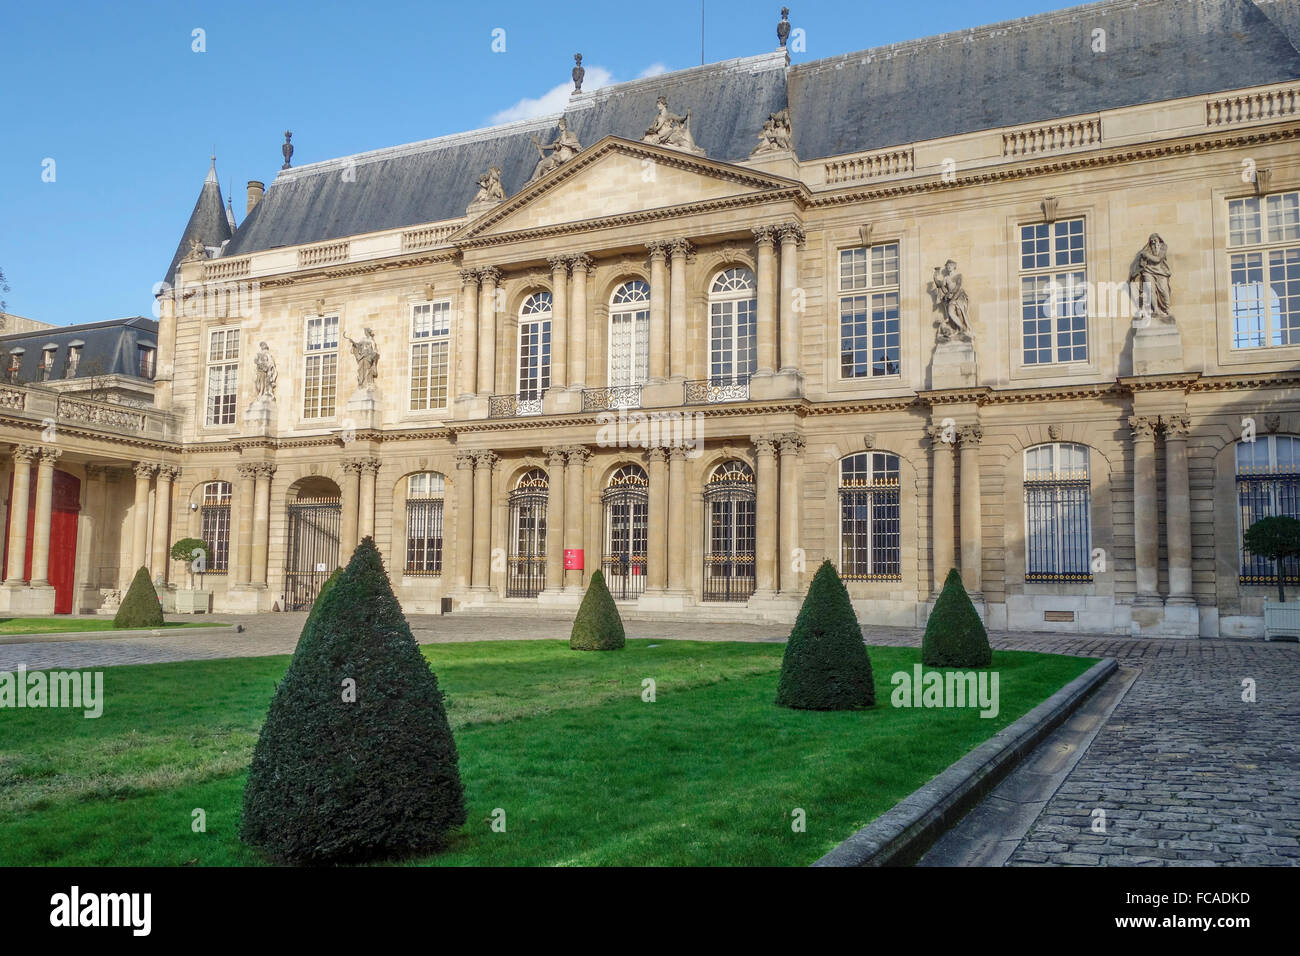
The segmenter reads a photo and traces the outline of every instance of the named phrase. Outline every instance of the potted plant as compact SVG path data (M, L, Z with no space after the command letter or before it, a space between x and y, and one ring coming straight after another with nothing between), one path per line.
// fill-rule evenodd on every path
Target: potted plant
M1300 602L1287 602L1284 587L1284 560L1300 557L1300 519L1287 516L1271 516L1255 522L1245 533L1243 541L1245 549L1254 555L1273 561L1276 569L1279 602L1264 602L1265 635L1266 641L1285 636L1300 639Z
M202 576L206 572L211 556L211 550L208 544L201 539L195 538L184 538L175 542L170 549L170 555L172 559L186 563L189 576L190 589L177 589L175 596L177 613L209 613L211 604L211 592L202 589ZM199 588L194 588L194 580L196 573L199 577Z

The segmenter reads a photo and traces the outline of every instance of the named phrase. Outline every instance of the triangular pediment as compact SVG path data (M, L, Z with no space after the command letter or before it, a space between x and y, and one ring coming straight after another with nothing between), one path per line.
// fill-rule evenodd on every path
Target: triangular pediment
M683 152L609 136L474 220L453 241L524 232L556 226L675 208L761 193L803 189L798 181Z

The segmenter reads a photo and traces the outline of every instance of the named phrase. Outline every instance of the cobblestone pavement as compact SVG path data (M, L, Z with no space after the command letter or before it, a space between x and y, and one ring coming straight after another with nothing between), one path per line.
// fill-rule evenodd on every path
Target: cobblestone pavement
M1300 865L1300 644L1225 640L1180 640L996 632L990 637L996 648L1115 658L1123 665L1139 669L1139 676L1008 860L1008 865ZM172 633L161 636L0 645L0 669L77 668L292 653L306 614L287 613L255 616L222 615L220 621L244 624L244 632ZM458 614L410 616L412 629L420 643L567 638L570 623L561 619ZM783 641L789 627L769 625L628 621L627 633L634 638ZM870 644L919 646L920 630L872 627L866 631ZM1094 810L1105 810L1106 832L1093 832ZM1243 701L1243 680L1254 681L1256 701Z

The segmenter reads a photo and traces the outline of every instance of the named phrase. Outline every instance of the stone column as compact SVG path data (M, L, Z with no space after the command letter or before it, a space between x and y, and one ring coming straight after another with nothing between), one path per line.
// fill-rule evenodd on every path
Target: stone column
M559 446L544 449L548 465L548 494L546 528L546 591L560 592L564 585L564 540L566 525L565 517L566 511L565 465L567 458L567 451Z
M497 326L496 319L496 290L503 273L494 267L486 267L477 271L480 282L478 336L478 363L477 384L478 394L493 394L498 390L495 379Z
M1192 584L1191 502L1187 450L1190 423L1188 415L1163 416L1166 462L1165 485L1166 489L1165 512L1169 594L1166 604L1179 605L1195 605Z
M169 537L173 482L180 473L180 469L170 465L161 465L158 471L156 485L153 527L153 541L150 571L155 581L161 576L163 584L167 584L170 561L170 546Z
M1155 455L1155 429L1159 421L1156 417L1131 416L1128 421L1131 429L1134 446L1134 479L1133 501L1136 579L1135 603L1147 605L1161 603L1158 592L1158 524Z
M360 461L360 473L358 505L357 532L359 541L367 537L374 537L375 529L376 479L381 463L378 459L368 458Z
M149 525L149 511L148 502L151 479L159 466L153 464L140 462L133 466L135 477L135 489L133 511L133 527L131 557L131 567L127 576L128 582L147 561L147 540Z
M254 521L254 493L257 465L250 463L242 463L237 466L239 477L239 500L238 521L236 531L235 580L237 586L248 586L251 582L252 566L252 541Z
M487 593L490 589L491 559L491 509L492 489L491 485L492 471L499 459L495 454L489 451L474 452L474 515L472 585L472 590Z
M667 588L667 567L669 556L667 537L669 503L667 483L667 453L665 448L649 448L647 452L649 486L648 497L647 592L661 593ZM676 556L675 560L682 560L681 556Z
M756 597L769 598L775 593L776 581L775 573L778 543L778 491L775 440L770 436L753 436L751 440L756 448L757 466L755 551L756 563Z
M358 521L360 502L360 483L362 467L360 461L344 461L341 466L343 471L343 480L340 497L341 511L340 550L339 565L346 567L359 541L358 534Z
M978 425L965 425L959 429L960 449L960 499L959 503L961 554L961 573L964 586L973 600L979 600L982 583L982 498L979 459L979 445L982 439L982 428Z
M587 278L593 263L590 257L584 254L570 256L570 267L572 271L572 292L568 325L569 341L569 380L571 389L580 389L586 386L586 361L587 341L586 337L588 320L587 305Z
M687 314L687 267L692 245L685 239L679 238L670 243L671 254L670 293L670 376L675 379L686 379L689 374L687 364L689 337Z
M474 515L473 506L474 497L473 486L474 453L461 451L456 454L457 477L456 482L456 532L455 545L456 563L455 576L456 586L463 594L471 586L474 527L473 522Z
M36 446L16 446L13 451L14 473L10 501L6 585L20 586L25 583L25 564L31 481L31 465L42 449Z
M649 361L649 384L661 383L666 380L667 338L666 324L668 289L666 259L670 243L666 241L655 241L646 244L650 254Z
M568 381L568 294L568 256L558 256L548 259L551 267L552 289L551 349L550 386L554 388L565 388Z
M567 548L584 550L584 571L570 570L565 572L565 591L583 591L584 575L589 573L593 560L592 556L585 554L584 531L585 513L584 492L584 482L586 465L591 454L585 446L572 446L567 449L568 460L566 470L566 497L565 516L566 520L565 539Z
M780 593L798 596L802 591L802 574L797 568L803 562L796 562L799 539L801 497L799 493L799 457L805 443L797 433L787 433L777 437L780 457L780 546L778 558L778 580Z
M668 500L668 587L671 592L684 593L688 590L687 581L687 569L688 561L686 535L689 508L687 496L686 473L687 447L675 445L669 449Z
M53 480L55 464L62 453L59 449L41 447L37 475L31 583L32 587L49 587L48 573L50 550Z
M264 462L257 465L255 475L254 520L251 586L258 588L266 588L267 580L271 480L277 468L274 464Z
M478 333L477 311L478 307L478 270L468 269L460 272L462 286L459 309L459 322L456 339L457 347L457 394L463 398L476 394L477 371Z
M805 241L804 230L796 223L787 223L778 228L781 246L780 263L781 289L780 310L780 371L797 372L801 365L799 351L799 328L795 297L799 282L798 274L798 249Z
M775 327L776 320L777 279L775 253L776 228L771 225L753 228L757 249L757 350L756 373L771 375L776 365Z
M98 570L100 566L98 552L106 523L107 505L107 468L100 465L88 463L84 466L86 486L84 495L85 505L78 517L78 547L84 556L78 559L76 584L76 608L81 607L84 592L98 588Z
M931 544L934 583L933 588L935 594L941 591L948 574L955 566L955 541L953 515L954 489L954 435L949 434L946 428L941 425L933 425L929 427L932 450L932 521Z

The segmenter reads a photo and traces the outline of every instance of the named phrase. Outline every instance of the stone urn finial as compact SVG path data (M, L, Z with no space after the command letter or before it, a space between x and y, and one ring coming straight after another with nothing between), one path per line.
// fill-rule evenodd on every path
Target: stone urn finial
M783 6L781 12L781 20L778 24L777 29L777 35L781 49L786 47L788 38L791 31L791 26L789 22L789 7Z
M295 150L291 143L292 131L285 131L285 141L282 147L282 152L284 159L284 163L281 169L287 169L291 168L291 159Z

